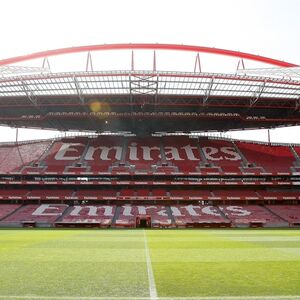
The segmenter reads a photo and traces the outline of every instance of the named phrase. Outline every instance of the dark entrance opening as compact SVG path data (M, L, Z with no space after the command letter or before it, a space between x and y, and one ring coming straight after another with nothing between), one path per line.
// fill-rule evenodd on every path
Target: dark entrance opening
M145 216L147 217L137 217L136 220L136 227L139 228L151 228L151 217L149 216Z
M140 228L147 228L148 227L147 220L145 219L141 219L140 222Z

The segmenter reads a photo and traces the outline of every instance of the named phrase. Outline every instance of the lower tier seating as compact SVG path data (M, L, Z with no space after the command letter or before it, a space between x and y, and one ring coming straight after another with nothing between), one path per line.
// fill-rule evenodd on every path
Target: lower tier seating
M62 214L68 206L64 204L44 204L40 205L25 205L19 209L13 214L9 215L9 216L2 220L2 222L9 223L18 223L31 222L50 223L54 223ZM1 206L0 210L2 210Z
M224 213L225 216L235 224L245 225L249 225L262 224L268 226L281 226L286 225L284 221L264 207L257 205L252 205L230 206L223 205L219 206L220 210Z
M20 207L22 206L18 204L13 205L15 204L9 204L5 205L4 203L4 205L0 205L0 221L7 216L11 214L15 211Z
M285 220L290 224L300 224L300 206L298 205L268 205L267 208L272 212L281 218Z
M114 205L76 205L69 207L64 215L59 221L62 225L65 223L97 223L106 226L110 225L115 214L116 206Z
M174 218L177 226L183 226L195 224L214 223L230 223L222 214L218 207L214 206L189 205L177 205L175 206L171 206L171 211Z
M96 224L106 227L110 226L117 227L166 227L175 226L179 227L234 226L289 226L300 225L300 205L269 205L265 206L255 205L246 205L234 206L222 205L218 206L200 205L188 204L190 205L173 205L169 206L165 205L137 205L125 204L120 206L112 205L79 205L69 206L65 204L30 204L22 206L18 204L0 204L0 225L21 225L27 223L46 224L50 225L85 224Z

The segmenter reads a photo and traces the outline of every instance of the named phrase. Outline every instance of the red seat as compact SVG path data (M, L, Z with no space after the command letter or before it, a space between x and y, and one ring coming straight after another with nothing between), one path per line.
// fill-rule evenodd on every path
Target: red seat
M253 164L259 167L263 167L265 172L274 173L291 173L291 168L295 162L295 158L291 150L288 146L275 146L253 143L240 142L236 142L236 144L240 150L246 158L250 164Z
M232 142L221 140L200 139L199 142L201 148L207 161L213 166L218 167L221 172L228 173L234 173L238 174L241 173L242 159L240 155L236 150Z
M201 158L197 144L197 140L187 137L181 136L183 137L167 137L162 138L166 160L166 162L174 166L178 167L178 171L185 173L195 172L199 172L199 168L201 160Z
M245 225L249 226L252 223L258 223L263 224L269 226L277 226L284 225L284 222L280 218L273 214L265 208L261 206L257 205L245 205L231 206L221 205L219 207L226 217L232 221L236 224Z
M279 191L269 190L260 190L258 192L262 199L267 200L300 200L300 191L298 192L288 191L283 190Z
M10 214L11 214L21 206L20 204L1 204L0 207L0 221L4 219L4 218Z
M54 142L48 152L45 158L41 164L46 165L45 174L61 174L66 171L66 167L71 167L76 165L80 160L86 146L87 138L83 140L79 138L74 139L63 139L59 141Z
M86 190L78 190L76 193L76 197L81 200L107 200L116 199L116 190L112 190L108 189L103 190L99 189L100 190L94 189L90 189Z
M137 137L135 138L129 138L127 141L126 156L126 160L125 158L126 163L132 166L134 171L142 171L151 172L155 170L156 166L161 166L162 164L160 146L160 139L156 137L139 138Z
M300 205L267 205L267 208L273 212L277 215L291 224L295 224L296 222L299 226L300 222Z
M173 189L171 190L170 191L171 197L177 198L185 200L189 200L204 199L206 200L213 196L209 190L198 190L180 189Z
M14 213L3 220L10 223L15 222L17 223L28 222L53 223L59 218L68 206L64 204L44 204L40 205L24 205Z
M59 222L60 223L98 223L107 226L111 225L112 219L115 213L116 206L114 205L76 205L69 208L67 212Z
M68 199L73 194L73 190L69 189L39 189L37 190L32 190L27 196L28 199L39 199L43 200L50 199L62 199L60 200Z
M49 145L50 145L51 141L40 141L38 142L33 142L21 144L13 144L9 146L3 145L0 146L0 173L13 172L21 172L23 168L37 162L40 158ZM38 172L41 169L37 169Z
M195 224L209 223L213 224L218 223L230 223L222 214L218 208L214 206L192 205L172 205L171 208L172 214L175 220L177 226L183 226Z
M232 189L230 190L214 190L213 193L216 197L220 197L222 201L223 200L257 200L259 199L259 195L254 191L250 190L236 190Z
M0 189L0 199L24 199L24 198L29 192L29 190L25 189Z

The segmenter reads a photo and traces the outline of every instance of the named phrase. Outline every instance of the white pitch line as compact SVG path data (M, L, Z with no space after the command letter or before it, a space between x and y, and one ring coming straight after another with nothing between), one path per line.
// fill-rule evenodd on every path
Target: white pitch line
M151 300L154 298L144 297L100 297L94 296L96 297L90 296L92 297L86 296L81 297L79 296L48 296L26 295L22 296L12 295L0 295L0 299L25 300ZM156 300L300 300L300 295L296 296L279 296L273 295L275 296L215 296L217 297L211 296L189 297L157 297Z
M147 237L144 228L143 232L144 236L145 256L146 256L147 269L148 275L149 287L150 299L152 300L156 300L158 299L155 281L152 266L151 259L148 246Z

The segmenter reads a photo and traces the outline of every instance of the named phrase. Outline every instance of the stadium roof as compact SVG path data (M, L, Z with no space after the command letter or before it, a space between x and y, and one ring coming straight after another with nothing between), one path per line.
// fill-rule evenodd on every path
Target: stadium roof
M27 127L99 131L112 130L128 130L134 132L179 131L227 130L234 129L271 127L300 124L300 80L295 75L299 68L294 64L255 55L228 50L194 46L158 44L115 44L77 47L46 51L0 61L0 107L0 124L19 127ZM118 50L121 49L179 50L210 53L244 58L275 65L276 69L238 70L237 74L213 73L206 73L198 71L192 72L177 72L150 70L137 71L133 70L68 72L51 73L49 69L12 66L8 64L39 58L76 52L107 50Z

